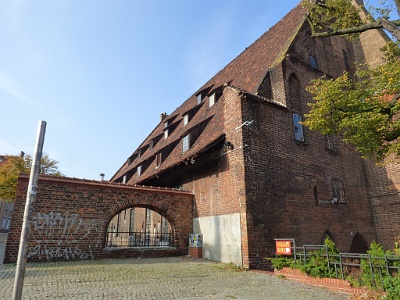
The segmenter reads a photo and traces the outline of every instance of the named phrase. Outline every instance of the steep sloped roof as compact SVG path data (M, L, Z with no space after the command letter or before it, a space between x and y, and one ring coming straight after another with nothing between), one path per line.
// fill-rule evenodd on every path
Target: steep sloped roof
M305 10L300 3L274 26L272 27L230 63L213 77L169 116L157 125L153 131L116 173L111 180L117 180L129 171L132 175L140 164L142 168L142 173L140 177L140 182L172 167L185 160L198 154L212 144L224 137L223 114L223 101L217 101L213 107L209 108L208 104L203 101L198 105L197 96L200 92L204 97L209 96L215 91L220 91L225 83L227 83L250 93L256 93L269 68L276 64L281 62L286 51L305 19ZM188 151L182 152L182 137L196 128L202 133ZM156 155L160 152L169 154L162 158L162 163L159 167L155 168ZM187 113L191 114L191 121L184 126L182 117ZM139 178L134 176L128 183L134 183L139 182ZM166 129L170 130L168 138L164 139L164 133ZM167 128L164 122L168 122ZM140 155L137 154L140 149Z

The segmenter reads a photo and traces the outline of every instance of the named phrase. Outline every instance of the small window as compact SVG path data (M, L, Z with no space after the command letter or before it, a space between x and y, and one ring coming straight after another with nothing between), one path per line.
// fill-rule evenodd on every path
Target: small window
M137 154L137 158L140 158L141 156L141 150L138 150Z
M200 104L203 98L202 93L201 93L197 95L197 104Z
M215 93L214 93L210 95L209 98L209 107L212 107L215 103Z
M132 157L129 157L127 160L128 167L130 164L131 166L132 161Z
M333 204L338 203L344 203L346 202L343 184L341 180L339 179L333 179L331 180L332 190L332 202Z
M153 145L154 147L153 143L154 143L152 139L149 143L149 149L150 151L153 150Z
M334 153L337 153L337 146L336 141L334 137L335 136L329 135L325 135L325 143L326 149Z
M302 119L302 117L298 114L294 113L293 115L293 119L294 129L295 140L304 142L304 140L303 127L301 123Z
M344 50L342 50L343 55L343 59L344 65L346 68L346 69L350 69L349 57L346 51Z
M189 120L189 113L187 113L183 116L183 120L184 126L188 124Z
M156 168L160 167L162 159L162 153L158 153L156 156Z
M168 120L164 122L164 128L168 127L169 123Z
M317 69L317 62L316 58L312 55L309 55L309 60L311 67L314 67L312 68Z
M122 179L122 183L124 183L124 185L127 181L127 175L125 174Z
M137 168L137 176L140 177L141 175L142 169L142 165L139 165Z
M190 146L190 134L187 134L187 135L183 137L182 142L182 148L183 152L187 152L185 151L189 150Z
M167 128L165 131L164 129L164 139L167 139L168 137L168 135L169 133Z

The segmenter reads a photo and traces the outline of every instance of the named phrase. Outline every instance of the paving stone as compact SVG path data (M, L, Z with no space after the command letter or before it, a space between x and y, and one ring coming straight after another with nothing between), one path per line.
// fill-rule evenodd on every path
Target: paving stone
M227 299L318 299L330 300L349 299L349 295L331 292L325 289L310 286L291 281L279 279L270 274L266 273L247 271L239 271L229 268L225 264L187 257L176 257L172 258L138 259L119 259L57 262L28 263L26 268L23 293L23 299L152 299L194 299L201 300L208 299L212 300ZM0 268L0 299L11 299L15 272L15 264L2 264Z

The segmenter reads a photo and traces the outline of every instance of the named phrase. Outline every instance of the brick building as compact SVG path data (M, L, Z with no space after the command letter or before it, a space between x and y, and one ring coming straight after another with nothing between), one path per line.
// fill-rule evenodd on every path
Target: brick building
M341 252L364 251L373 240L383 242L386 247L391 247L395 236L399 234L398 221L399 201L397 180L398 168L393 164L390 171L364 162L353 149L336 138L312 132L300 124L308 108L307 103L313 100L305 89L311 80L325 75L330 78L340 76L345 70L354 75L356 62L371 61L380 55L376 46L370 48L368 40L385 42L386 38L381 31L370 32L355 44L340 37L311 39L311 30L305 18L305 11L300 4L295 8L206 83L170 115L162 114L160 122L120 168L112 178L112 182L185 189L195 193L193 226L195 233L203 233L203 256L212 260L231 262L251 268L266 268L265 258L274 254L274 238L295 238L298 244L320 244L326 236L331 236Z

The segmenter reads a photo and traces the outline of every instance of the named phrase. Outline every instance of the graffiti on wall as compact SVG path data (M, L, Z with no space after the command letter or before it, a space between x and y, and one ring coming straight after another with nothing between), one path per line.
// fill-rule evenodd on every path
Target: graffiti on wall
M43 258L44 257L48 260L57 258L72 259L81 259L94 258L90 244L86 250L82 250L83 245L78 243L82 240L87 240L89 236L101 230L104 220L98 219L81 218L78 214L62 213L52 212L42 213L38 212L32 217L31 226L31 233L37 235L38 244L28 249L28 258L33 257Z

